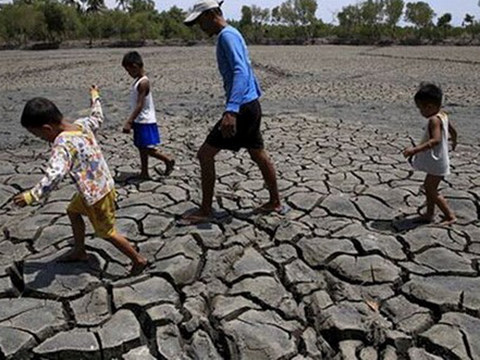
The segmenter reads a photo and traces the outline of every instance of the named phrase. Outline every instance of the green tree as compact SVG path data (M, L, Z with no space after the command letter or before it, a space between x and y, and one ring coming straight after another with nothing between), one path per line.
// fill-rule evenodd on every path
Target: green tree
M45 20L48 41L52 42L59 41L67 30L68 24L67 13L63 10L62 5L56 2L52 1L47 1L43 4L43 12Z
M91 48L92 45L94 40L100 38L101 34L101 27L102 23L101 14L91 13L84 17L84 27L89 43L88 43Z
M160 34L164 39L188 39L192 34L188 27L184 26L183 21L186 17L186 13L181 9L175 6L174 6L167 11L163 11L159 16L161 25Z
M282 18L280 8L281 7L277 6L273 8L271 12L271 18L272 22L278 24L282 22Z
M2 36L8 44L19 46L20 45L26 45L29 39L41 40L45 33L45 22L43 12L36 6L23 2L14 2L16 3L4 5L0 13L0 20L3 25L4 32Z
M251 10L251 21L255 24L261 25L269 21L270 15L270 10L267 8L263 9L254 5L252 5Z
M462 24L465 28L466 32L470 37L470 41L474 40L475 35L479 33L480 31L480 22L476 22L475 19L474 15L468 14L466 14Z
M448 13L446 13L439 17L437 21L437 26L441 28L447 28L453 26L449 23L452 21L452 14Z
M288 0L281 4L278 10L272 11L272 17L275 21L279 20L279 22L291 27L295 30L299 28L303 33L302 35L308 39L312 37L317 20L315 16L315 13L317 9L317 4L316 0Z
M379 24L382 20L383 14L384 4L382 0L368 0L363 2L360 6L360 10L361 16L363 23L369 27L372 27Z
M475 17L474 16L470 14L466 14L462 24L462 26L466 26L473 25Z
M243 5L241 11L242 14L239 25L241 27L245 27L253 24L253 22L252 9L248 6Z
M128 4L128 10L130 13L151 12L155 13L156 12L155 8L155 4L153 0L129 0Z
M281 4L279 8L279 11L278 16L281 22L282 22L292 27L297 25L298 23L298 17L295 11L294 6L294 0L287 0L287 1Z
M385 11L386 24L392 28L396 27L402 16L404 8L405 5L403 0L385 0L385 7L384 11Z
M337 16L339 23L340 28L347 32L353 32L362 22L362 17L360 8L356 5L348 5L339 12Z
M380 37L380 26L384 16L384 4L383 0L368 0L363 2L360 6L360 10L362 21L362 34L368 38L375 39Z
M126 11L129 7L130 5L130 1L128 0L116 0L116 8L122 10L122 11Z
M64 5L70 6L74 8L78 11L82 10L81 9L81 3L79 1L75 0L61 0L61 3L66 4Z
M449 31L452 27L450 23L452 19L452 15L450 13L446 13L437 19L437 26L438 30L440 33L441 38L446 39Z
M310 25L315 23L316 18L315 14L317 10L318 6L316 0L295 0L294 7L295 12L301 25L305 26L306 25Z
M413 24L418 28L423 29L429 27L433 24L433 20L435 13L428 3L421 1L414 3L407 3L406 8L405 16L405 20Z
M102 10L106 9L105 2L104 4L104 0L86 0L85 4L86 6L86 12L89 13L96 13Z
M267 8L263 9L260 7L252 5L251 9L252 19L252 25L247 27L247 31L249 34L248 39L256 43L260 43L263 41L265 33L265 24L269 21L270 17L270 10Z
M148 39L153 39L157 37L160 31L159 24L155 21L154 16L151 12L138 12L133 15L132 19L132 34L130 34L130 40L140 40L144 42Z
M437 27L442 28L450 28L451 26L450 22L452 21L452 16L450 13L446 13L437 19Z

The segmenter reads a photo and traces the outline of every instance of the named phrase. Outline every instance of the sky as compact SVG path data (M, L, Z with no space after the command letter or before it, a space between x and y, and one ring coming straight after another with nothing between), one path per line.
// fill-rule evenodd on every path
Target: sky
M466 13L474 14L476 19L480 19L480 13L479 0L422 0L429 4L435 11L440 16L448 12L452 14L453 18L452 23L459 26L462 22ZM235 0L225 0L222 7L227 18L234 19L239 19L241 16L241 9L243 5L255 5L264 8L272 8L281 4L285 0L245 0L241 1ZM321 18L324 22L331 23L336 21L336 15L344 6L361 2L356 0L317 0L318 8L317 17ZM166 10L174 6L187 10L192 7L196 0L154 0L156 4L156 8L161 11ZM115 3L115 0L106 0L108 7ZM403 0L406 2L415 2L420 0Z

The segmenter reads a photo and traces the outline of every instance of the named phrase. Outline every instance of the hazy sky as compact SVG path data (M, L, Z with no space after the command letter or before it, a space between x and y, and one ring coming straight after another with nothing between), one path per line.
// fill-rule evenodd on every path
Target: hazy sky
M437 14L441 15L447 12L451 13L453 17L453 23L457 25L461 23L466 13L474 14L476 19L480 19L480 7L478 6L479 0L423 0L430 4ZM237 19L241 17L241 7L244 5L255 5L264 8L272 8L282 3L282 0L244 0L240 1L236 0L225 0L223 7L226 17ZM362 1L350 0L317 0L318 8L317 16L326 22L332 22L336 20L335 14L345 6L350 4L354 4ZM196 0L155 0L157 9L162 10L168 9L174 5L183 9L187 10L192 7ZM108 5L115 3L115 0L107 0ZM420 0L403 0L406 2L415 2Z

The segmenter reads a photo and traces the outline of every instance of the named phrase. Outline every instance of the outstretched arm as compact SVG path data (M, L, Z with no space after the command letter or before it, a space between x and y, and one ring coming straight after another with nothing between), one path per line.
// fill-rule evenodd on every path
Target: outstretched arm
M123 132L129 133L133 125L134 120L138 117L144 106L146 97L150 90L150 85L148 79L144 79L144 80L140 82L137 88L138 93L137 102L135 107L127 120L124 125Z
M49 161L48 166L45 172L45 176L41 179L39 183L30 190L20 194L14 197L14 203L19 206L31 205L33 203L38 201L47 195L56 187L69 171L71 166L71 157L66 147L59 145L55 145L52 149L52 155Z
M99 89L96 85L92 85L90 89L90 105L91 103L90 111L90 115L85 121L81 122L86 125L92 132L96 132L100 128L104 121L104 117L99 94Z

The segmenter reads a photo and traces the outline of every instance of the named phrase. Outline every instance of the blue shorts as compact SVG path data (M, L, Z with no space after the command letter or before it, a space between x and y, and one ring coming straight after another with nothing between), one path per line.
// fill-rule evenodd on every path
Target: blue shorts
M133 123L134 145L139 148L145 148L154 147L160 144L160 136L157 124L155 123L149 124L145 124Z

